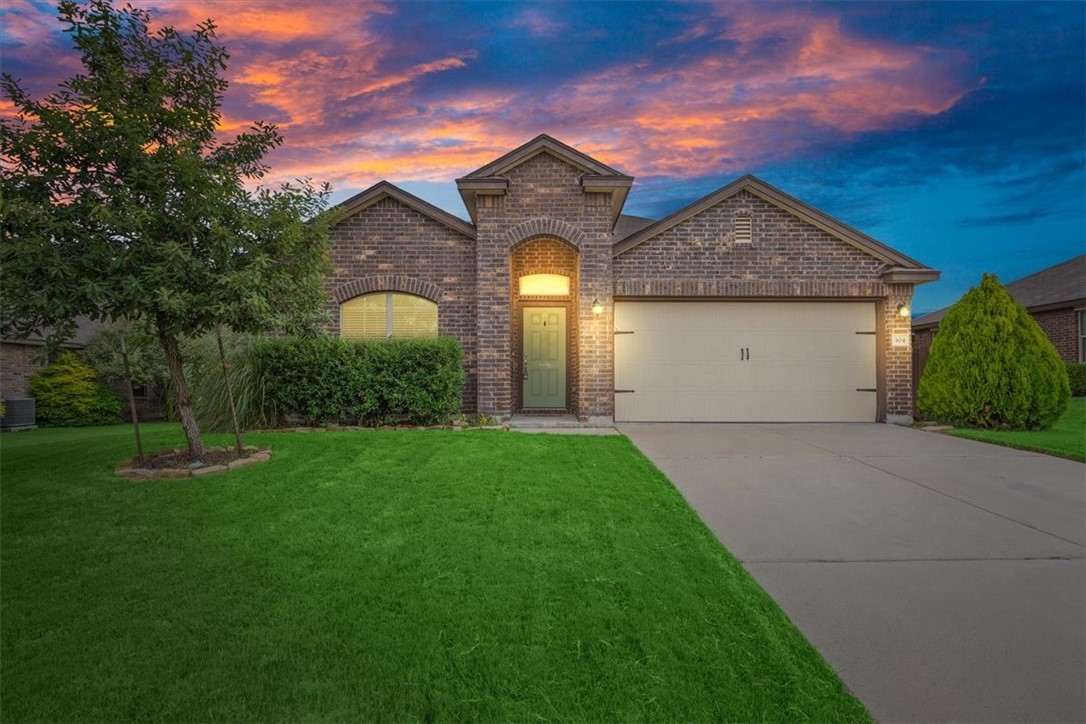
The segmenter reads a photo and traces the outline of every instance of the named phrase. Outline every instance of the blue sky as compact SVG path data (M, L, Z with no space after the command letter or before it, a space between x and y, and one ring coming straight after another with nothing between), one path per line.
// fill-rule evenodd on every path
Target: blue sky
M453 180L544 131L637 178L626 212L659 218L748 171L944 273L941 281L920 287L913 307L918 314L950 303L989 270L1007 282L1086 251L1086 3L776 3L772 4L554 3L327 3L281 0L137 0L160 22L186 29L211 16L232 56L222 126L225 135L259 119L280 124L287 144L271 156L273 180L306 176L333 183L338 201L384 178L464 217ZM32 0L6 0L1 10L3 68L40 94L78 69L78 62L54 17L53 4Z

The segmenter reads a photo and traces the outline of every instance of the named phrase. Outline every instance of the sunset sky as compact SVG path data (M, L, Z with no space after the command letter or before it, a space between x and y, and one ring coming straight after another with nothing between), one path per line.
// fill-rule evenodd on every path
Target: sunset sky
M159 22L187 30L210 16L231 55L223 123L226 134L259 119L278 124L287 143L270 157L274 181L304 176L332 183L339 201L385 178L462 217L467 217L452 180L545 132L636 178L625 212L658 218L749 172L943 272L943 281L918 288L916 313L949 304L988 270L1009 281L1086 251L1086 3L817 3L813 4L505 3L363 3L295 0L137 0ZM2 66L40 96L80 68L55 16L55 4L35 0L1 0Z

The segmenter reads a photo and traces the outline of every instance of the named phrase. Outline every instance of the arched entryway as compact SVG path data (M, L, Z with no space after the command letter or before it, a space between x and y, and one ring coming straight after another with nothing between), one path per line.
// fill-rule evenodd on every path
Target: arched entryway
M578 294L579 254L573 246L556 237L545 236L526 241L513 249L510 255L511 333L513 396L514 411L529 414L561 414L576 413L578 409Z

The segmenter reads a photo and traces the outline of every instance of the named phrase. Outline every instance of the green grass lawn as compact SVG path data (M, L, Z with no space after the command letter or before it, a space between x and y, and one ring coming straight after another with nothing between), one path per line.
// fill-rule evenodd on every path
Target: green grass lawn
M1072 398L1070 409L1060 420L1049 429L1044 431L997 431L966 429L955 429L947 432L953 435L1017 448L1042 452L1086 462L1086 397Z
M314 721L318 720L657 721L867 721L867 713L784 615L706 529L667 480L624 438L437 431L273 433L247 436L247 442L274 448L272 462L211 477L131 484L112 475L117 464L132 453L129 428L30 431L0 437L0 647L3 721ZM149 449L180 445L183 439L174 425L154 425L147 432Z

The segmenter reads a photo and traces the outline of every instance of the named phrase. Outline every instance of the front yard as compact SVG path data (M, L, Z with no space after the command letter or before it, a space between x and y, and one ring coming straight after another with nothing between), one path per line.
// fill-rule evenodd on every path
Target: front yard
M40 431L0 437L0 653L3 663L0 720L11 721L596 720L867 720L865 711L780 611L706 529L667 480L625 439L473 431L327 432L248 435L247 442L273 448L272 462L216 476L132 484L112 474L132 446L129 427ZM182 444L174 425L157 425L148 432L149 450Z
M947 432L953 435L1028 450L1037 451L1086 462L1086 397L1077 397L1071 399L1071 407L1063 417L1049 429L1044 431L1001 431L970 429L955 429Z

